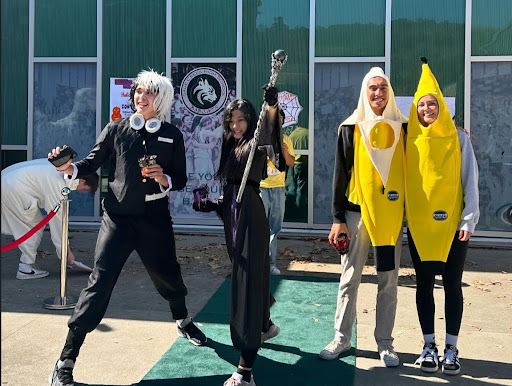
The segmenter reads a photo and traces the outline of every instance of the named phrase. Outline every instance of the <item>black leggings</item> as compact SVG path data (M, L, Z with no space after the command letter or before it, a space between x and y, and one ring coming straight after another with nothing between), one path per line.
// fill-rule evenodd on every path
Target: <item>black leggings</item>
M462 242L458 240L458 231L457 231L451 246L446 264L444 273L442 276L445 295L445 307L446 333L453 335L458 336L460 328L463 310L462 277L469 241ZM435 278L435 274L425 268L422 264L411 235L408 228L407 233L410 251L416 274L417 285L416 294L416 301L418 316L422 331L424 335L434 333L434 322L435 306L433 293Z

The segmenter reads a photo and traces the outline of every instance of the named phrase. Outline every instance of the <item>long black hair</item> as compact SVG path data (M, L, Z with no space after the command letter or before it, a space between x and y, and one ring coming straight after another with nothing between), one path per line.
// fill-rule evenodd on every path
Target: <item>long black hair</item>
M247 99L237 99L228 104L223 115L223 138L219 168L216 174L216 178L223 180L231 179L236 180L242 177L246 162L248 158L252 139L257 126L258 117L254 107ZM235 139L230 127L232 116L234 110L241 110L247 123L247 129L241 139Z

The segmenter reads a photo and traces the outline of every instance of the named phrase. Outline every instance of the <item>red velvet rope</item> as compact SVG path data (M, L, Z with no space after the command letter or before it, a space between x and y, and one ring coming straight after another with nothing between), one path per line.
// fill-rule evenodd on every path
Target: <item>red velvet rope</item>
M1 247L1 254L8 251L19 245L35 234L38 231L42 228L54 217L60 206L60 204L49 213L33 228L24 235L18 239L6 245Z

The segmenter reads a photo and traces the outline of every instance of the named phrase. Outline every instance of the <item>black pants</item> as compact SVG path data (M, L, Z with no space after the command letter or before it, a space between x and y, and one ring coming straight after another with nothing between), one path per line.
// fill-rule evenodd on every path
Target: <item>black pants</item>
M445 295L445 309L446 331L447 334L458 336L461 324L463 309L462 277L469 241L462 242L458 240L458 230L451 245L444 272L442 276ZM434 322L435 306L433 292L435 279L435 275L422 264L411 235L408 229L408 239L410 251L416 274L417 283L416 296L416 301L418 316L422 331L424 335L434 333Z
M158 292L169 302L173 319L185 319L188 314L185 303L185 298L187 291L182 279L181 270L176 258L175 242L170 215L162 199L146 203L146 214L129 216L125 215L115 215L104 212L103 218L96 245L94 267L89 279L88 286L81 292L73 314L68 323L70 329L66 343L61 355L61 359L70 358L75 360L87 333L92 331L98 326L105 314L115 284L128 257L134 250L138 253Z

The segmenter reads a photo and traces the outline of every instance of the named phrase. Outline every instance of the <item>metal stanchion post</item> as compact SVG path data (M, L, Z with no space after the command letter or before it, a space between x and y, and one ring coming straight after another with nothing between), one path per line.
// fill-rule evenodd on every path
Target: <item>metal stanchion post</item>
M61 283L60 296L48 298L43 302L43 306L48 309L56 309L60 310L73 308L76 304L78 300L78 296L67 296L66 291L67 281L67 266L68 244L68 232L69 210L69 203L71 200L67 197L71 191L68 187L64 187L61 192L64 197L61 202L62 218L62 236L61 259Z

